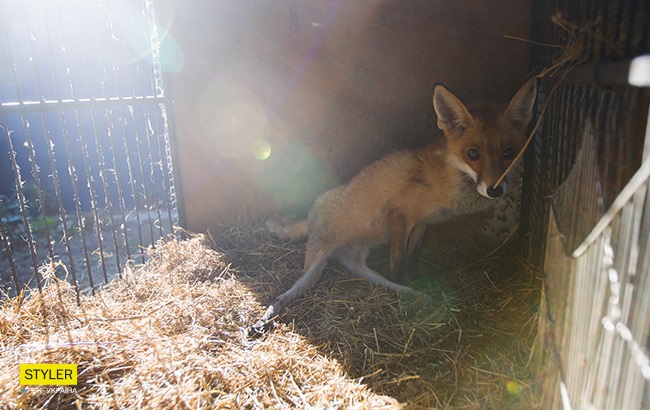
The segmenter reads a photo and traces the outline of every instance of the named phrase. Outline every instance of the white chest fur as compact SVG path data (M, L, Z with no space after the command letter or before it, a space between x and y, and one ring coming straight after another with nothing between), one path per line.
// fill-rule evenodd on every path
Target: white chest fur
M497 200L487 198L479 194L476 188L476 184L467 178L460 184L458 184L458 190L453 194L450 209L453 214L458 215L466 215L481 212L496 205Z

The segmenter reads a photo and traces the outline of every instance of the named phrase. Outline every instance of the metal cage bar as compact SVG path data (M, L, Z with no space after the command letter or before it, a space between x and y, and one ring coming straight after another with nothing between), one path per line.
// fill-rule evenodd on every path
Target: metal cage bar
M17 0L0 3L0 51L9 70L0 83L0 125L3 135L0 144L0 160L0 233L2 237L0 252L1 286L9 296L21 292L33 276L40 290L44 281L39 270L47 257L55 276L62 278L67 275L79 294L85 290L95 293L96 287L121 274L123 265L130 260L145 261L143 248L153 245L157 239L175 233L175 227L184 221L177 198L181 195L174 155L170 109L171 103L160 58L158 31L153 1L143 0L86 2L82 1Z

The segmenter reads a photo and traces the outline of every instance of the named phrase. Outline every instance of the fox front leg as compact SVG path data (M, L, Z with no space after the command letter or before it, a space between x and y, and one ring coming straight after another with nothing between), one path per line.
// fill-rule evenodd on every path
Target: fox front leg
M408 229L406 219L404 215L396 211L390 214L390 267L391 269L389 278L394 282L401 284L404 284L405 259L407 248Z
M426 224L408 222L402 214L395 212L391 216L390 254L391 268L391 279L398 283L404 283L406 275L412 276L417 274L420 254L422 243L422 239L426 228Z
M422 240L427 226L423 224L416 224L410 232L407 242L406 256L402 260L402 268L404 273L410 275L411 277L419 275L419 263L422 247Z

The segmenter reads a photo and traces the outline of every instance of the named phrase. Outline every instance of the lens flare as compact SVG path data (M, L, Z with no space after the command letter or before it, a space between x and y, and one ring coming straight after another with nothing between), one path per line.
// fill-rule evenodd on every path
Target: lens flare
M266 140L261 140L254 144L251 150L254 157L259 160L266 160L271 154L271 146Z
M518 395L520 394L522 390L522 385L515 381L510 381L506 383L506 389L510 394L514 395Z
M259 159L266 159L270 154L270 144L264 144L268 126L268 119L264 108L258 101L255 95L244 87L238 86L235 81L224 78L218 78L204 90L200 98L199 111L199 116L205 128L209 133L205 135L205 142L223 158L243 158L253 156Z

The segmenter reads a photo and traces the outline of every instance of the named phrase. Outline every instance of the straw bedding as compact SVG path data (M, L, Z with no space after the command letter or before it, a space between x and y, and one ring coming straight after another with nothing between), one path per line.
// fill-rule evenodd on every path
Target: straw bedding
M93 295L83 295L78 305L72 287L52 277L42 294L3 299L0 309L0 367L0 401L10 408L363 408L535 408L534 382L527 367L534 336L540 279L511 253L468 263L468 254L476 253L464 242L429 243L421 264L422 275L411 284L431 294L433 302L422 298L406 298L353 277L332 264L321 282L290 307L267 335L254 341L245 336L245 329L262 316L265 306L299 277L305 244L286 244L273 239L258 225L246 220L234 227L218 227L209 235L191 235L187 240L166 239L150 249L147 263L126 269L122 277ZM78 363L79 381L73 391L23 388L18 381L18 363ZM384 271L386 251L381 249L371 259L371 266Z

